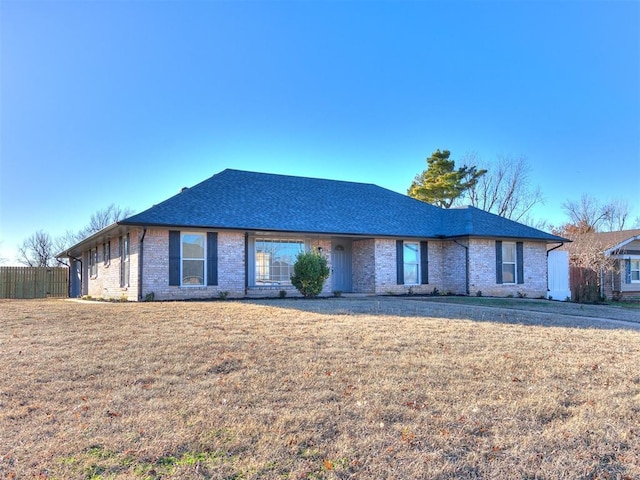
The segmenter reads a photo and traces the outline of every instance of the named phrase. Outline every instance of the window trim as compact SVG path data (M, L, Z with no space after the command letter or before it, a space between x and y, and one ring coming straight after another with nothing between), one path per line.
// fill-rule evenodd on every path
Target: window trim
M180 231L180 286L188 288L202 288L208 286L207 270L208 250L207 252L208 244L207 232L189 231ZM203 267L203 280L201 284L196 284L184 283L184 260L193 261L202 261ZM183 250L184 245L183 241L184 237L190 235L195 235L203 237L203 258L185 257Z
M310 243L309 239L303 237L287 236L268 236L262 235L249 237L249 242L250 246L248 249L249 256L248 261L248 275L249 273L248 284L249 288L278 288L289 287L292 285L290 279L286 281L274 281L262 284L257 282L257 274L258 270L257 259L257 246L260 241L278 242L299 243L302 245L301 252L306 252L310 250Z
M412 286L421 285L421 247L419 241L403 241L403 285L407 285ZM405 254L404 256L406 245L411 245L415 246L416 258L416 262L408 262ZM416 282L407 283L406 278L407 266L414 266L416 271Z
M501 264L502 272L502 284L507 285L518 285L518 265L517 242L513 241L503 241L501 245L502 251L502 260ZM504 269L505 265L513 265L513 282L508 282L504 280ZM513 253L514 261L505 261L505 245L513 245Z
M88 265L89 273L89 277L93 279L98 277L98 248L97 246L89 250L89 260Z
M130 286L130 237L128 233L120 237L120 259L121 263L120 268L120 288L126 288Z
M110 265L111 257L111 244L110 240L104 243L103 244L103 263L105 267Z
M521 285L525 283L525 267L524 269L525 261L525 243L522 241L515 240L516 249L515 250L516 255L515 266L515 283L505 283L503 277L503 264L507 263L511 264L513 262L503 262L503 243L512 243L514 242L511 238L505 242L501 240L496 240L495 245L495 262L496 284L515 285Z
M630 283L640 283L640 259L629 259L630 265L629 276L630 274ZM634 272L638 272L638 279L633 279L633 274ZM634 268L633 264L636 262L638 268Z

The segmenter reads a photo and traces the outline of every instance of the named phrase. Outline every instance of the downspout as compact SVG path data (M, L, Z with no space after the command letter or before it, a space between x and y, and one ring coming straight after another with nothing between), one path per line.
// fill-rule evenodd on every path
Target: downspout
M465 287L466 293L468 296L470 292L470 288L469 267L469 247L465 245L460 243L455 239L453 239L453 242L462 247L465 249Z
M142 236L140 240L139 257L139 268L138 272L139 276L138 285L138 300L142 302L143 296L142 298L143 290L143 276L144 254L144 241L147 231L147 227L143 225L143 232Z
M245 259L244 277L244 281L245 297L248 293L249 285L248 279L249 271L249 249L248 251L249 243L249 234L245 232L245 244L244 246L245 250L244 261Z

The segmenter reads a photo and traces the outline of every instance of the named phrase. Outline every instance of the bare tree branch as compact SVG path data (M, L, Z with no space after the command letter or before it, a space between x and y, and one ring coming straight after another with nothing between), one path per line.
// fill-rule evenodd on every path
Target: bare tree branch
M125 218L135 212L129 208L122 208L114 204L111 204L105 208L99 210L90 216L89 224L81 230L76 236L76 241L79 241L124 218Z
M568 200L561 205L568 218L570 223L561 228L568 232L583 233L596 232L600 231L600 227L606 222L607 218L612 216L609 205L602 205L597 199L586 193L581 196L579 201Z
M18 262L30 267L49 267L54 266L57 262L55 258L55 254L53 242L49 234L41 229L23 241L22 245L18 246Z
M615 231L624 230L625 225L629 217L630 213L629 205L627 200L617 199L609 202L604 208L606 215L603 223L606 230L611 231Z
M534 206L543 202L543 196L539 187L533 188L530 183L530 169L527 159L523 156L516 158L499 155L497 160L487 166L487 173L478 179L477 183L466 192L464 199L472 205L483 210L517 221L524 220ZM477 161L477 153L469 153L464 157L465 163L467 158Z

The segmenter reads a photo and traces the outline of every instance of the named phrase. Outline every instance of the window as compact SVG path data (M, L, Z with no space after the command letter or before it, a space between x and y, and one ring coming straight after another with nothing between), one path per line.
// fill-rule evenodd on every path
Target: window
M501 284L524 284L524 242L508 242L496 241L496 283Z
M516 283L516 242L502 242L502 283L512 284Z
M90 277L94 278L97 277L97 270L98 254L98 250L99 249L95 248L90 250L89 255L89 273Z
M297 255L305 250L304 241L293 239L277 239L257 238L255 242L255 285L277 285L290 284L290 278L293 273L293 267L295 263Z
M205 285L205 269L206 247L206 235L203 233L181 233L181 260L182 258L181 271L182 285L189 286L201 286Z
M631 282L640 282L640 260L630 260L630 274Z
M120 237L120 254L121 258L120 275L120 281L121 287L128 287L130 282L130 243L129 234Z
M415 242L404 242L403 247L403 262L404 284L419 284L419 268L420 264L419 259L419 243Z
M170 286L183 286L187 287L200 286L218 286L218 232L183 232L171 230L169 234L169 261L168 280Z
M103 261L105 266L108 266L110 263L110 258L111 254L110 249L111 251L110 241L106 242L108 243L103 244Z
M402 240L396 240L396 279L398 285L409 285L428 284L429 279L428 242L424 241L416 242L406 242Z

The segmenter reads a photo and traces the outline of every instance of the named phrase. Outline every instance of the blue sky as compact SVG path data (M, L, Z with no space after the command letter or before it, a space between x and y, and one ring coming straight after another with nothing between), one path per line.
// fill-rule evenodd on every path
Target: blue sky
M449 149L454 160L473 150L486 162L502 154L529 158L532 182L540 187L547 201L533 215L559 225L566 220L560 205L587 193L601 200L627 199L635 217L640 215L640 2L631 1L555 1L296 2L14 1L0 0L0 256L12 260L17 244L40 228L55 236L84 227L92 213L113 203L140 211L226 168L370 182L405 194L415 174L426 168L425 158L437 149Z

